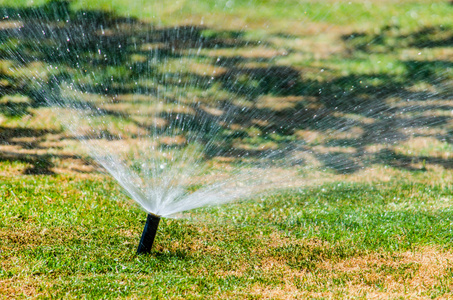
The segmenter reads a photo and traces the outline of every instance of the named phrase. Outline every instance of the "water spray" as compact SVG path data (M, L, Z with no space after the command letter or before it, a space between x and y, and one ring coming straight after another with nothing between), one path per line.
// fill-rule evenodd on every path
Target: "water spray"
M145 225L143 231L138 247L137 252L137 254L145 254L150 252L155 238L160 219L160 216L159 216L149 213L147 217L147 220Z

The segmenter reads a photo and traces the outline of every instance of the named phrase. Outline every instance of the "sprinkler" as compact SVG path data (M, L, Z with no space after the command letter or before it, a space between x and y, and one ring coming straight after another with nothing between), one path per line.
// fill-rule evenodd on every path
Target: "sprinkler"
M151 250L156 234L160 218L159 216L149 213L147 217L147 220L138 246L137 253L138 254L149 253Z

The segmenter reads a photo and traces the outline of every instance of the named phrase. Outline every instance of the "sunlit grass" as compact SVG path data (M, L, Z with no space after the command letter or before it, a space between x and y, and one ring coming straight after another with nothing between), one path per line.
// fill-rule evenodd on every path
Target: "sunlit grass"
M150 295L167 297L244 296L254 294L266 296L269 291L309 296L321 292L343 296L354 294L354 289L361 287L384 296L396 292L401 296L407 295L414 284L413 278L421 276L434 283L419 290L420 295L446 295L450 292L448 264L442 260L437 265L424 265L428 261L434 261L436 256L452 257L450 232L452 219L450 208L452 200L450 187L433 184L423 184L413 177L411 182L402 181L370 184L337 182L295 191L285 191L243 203L192 213L193 220L164 220L160 227L154 249L150 255L135 256L135 250L145 217L118 189L110 179L98 176L90 176L85 179L71 176L50 176L8 178L2 177L0 209L1 261L0 268L1 294L18 296L91 297L119 298ZM329 291L318 282L338 281L342 282ZM408 291L394 290L387 276L393 276L400 286ZM366 264L361 272L347 270L346 265ZM432 273L426 273L425 267L430 267ZM419 262L420 255L426 258Z
M453 7L448 1L265 1L94 1L74 0L69 5L75 10L103 10L111 17L122 16L136 17L172 34L180 33L179 25L190 25L201 29L187 47L159 42L125 46L123 58L107 47L81 53L77 66L64 58L49 65L48 48L37 47L33 39L25 41L14 39L0 44L0 298L167 298L357 298L377 295L382 298L449 297L452 291L452 183L451 58L451 35ZM298 186L290 190L277 190L223 207L203 208L189 214L187 219L163 219L151 255L134 255L146 217L109 176L97 174L99 170L76 139L76 134L67 130L60 121L72 113L45 106L40 96L54 94L48 84L52 76L77 83L87 93L75 97L110 111L110 115L97 119L98 130L92 134L119 151L126 145L135 151L126 152L134 170L140 172L139 154L145 146L168 147L175 156L187 148L200 155L200 142L192 137L204 135L242 151L276 150L293 144L300 150L301 160L292 166ZM247 109L235 124L214 124L217 129L207 133L205 124L192 124L191 133L175 130L173 136L158 136L176 113L196 118L195 108L214 116L228 113L217 103L221 100ZM187 190L196 190L201 184L255 162L203 153L207 168ZM2 7L38 7L48 1L0 1ZM103 50L124 62L105 66L98 61L104 59ZM145 26L134 29L124 25L131 35L146 33ZM15 54L35 58L28 62L20 62ZM153 139L139 140L136 136L154 134ZM211 46L198 48L199 39ZM88 120L81 120L81 129L88 127ZM68 90L58 96L74 96ZM270 175L279 170L269 168Z
M373 27L394 22L403 26L414 28L419 26L436 25L449 23L452 9L447 1L389 1L377 2L371 1L367 2L357 1L285 1L284 6L278 1L194 1L188 0L169 3L162 3L151 1L129 2L121 0L89 2L83 0L74 2L73 6L77 8L105 9L134 15L145 19L163 24L185 23L189 22L201 24L216 28L222 28L248 25L252 29L268 26L268 30L276 32L281 31L289 33L294 30L304 30L298 24L317 22L339 25L350 25L365 28Z

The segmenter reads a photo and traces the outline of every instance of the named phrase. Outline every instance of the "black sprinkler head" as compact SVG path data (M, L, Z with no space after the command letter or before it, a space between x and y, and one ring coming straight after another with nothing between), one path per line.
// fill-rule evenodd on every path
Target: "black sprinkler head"
M151 250L156 234L160 219L160 217L156 215L152 214L148 214L147 219L141 238L139 245L138 244L137 254L149 253Z

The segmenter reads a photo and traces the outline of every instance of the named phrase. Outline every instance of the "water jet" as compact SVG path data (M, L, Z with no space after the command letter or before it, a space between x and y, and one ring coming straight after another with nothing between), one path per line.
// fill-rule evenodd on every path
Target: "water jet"
M408 44L406 30L386 26L377 31L353 32L321 42L303 34L300 41L307 45L332 45L341 40L346 52L342 53L335 47L326 51L346 59L340 63L337 57L311 62L293 34L283 35L253 33L253 29L235 32L198 24L165 27L105 12L72 9L68 2L51 1L49 6L20 9L1 7L2 16L0 60L6 66L0 73L7 87L0 92L24 94L30 99L18 106L25 113L28 105L38 108L60 119L61 127L69 129L68 142L76 138L89 150L89 154L99 166L117 180L124 190L147 214L147 220L137 250L137 254L150 253L161 217L172 217L203 206L216 205L250 197L266 189L302 186L310 182L303 169L347 175L371 168L378 164L416 170L413 163L429 161L429 157L400 152L419 147L411 140L413 136L430 138L434 129L439 147L448 149L451 138L449 118L451 88L447 62L431 60L429 53L422 62L422 51L428 51L424 42L433 38L444 38L445 30L441 28L421 28L413 35L421 38ZM402 60L395 54L395 38L402 41L396 47L410 56ZM381 67L382 46L387 49L386 58L389 67ZM360 60L347 61L352 50ZM315 175L311 182L318 184L323 176ZM388 45L370 43L379 40L388 41ZM2 107L12 107L6 99ZM334 72L345 67L345 74ZM398 150L392 146L405 142ZM420 51L413 51L418 44ZM11 141L18 145L24 142Z

